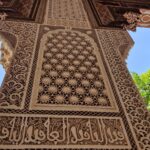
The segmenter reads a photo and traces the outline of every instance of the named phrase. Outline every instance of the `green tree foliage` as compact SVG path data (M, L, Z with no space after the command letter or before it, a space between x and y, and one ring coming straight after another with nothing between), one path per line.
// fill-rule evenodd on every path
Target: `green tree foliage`
M141 94L141 95L143 98L146 104L149 111L150 111L150 70L148 70L148 71L140 75L136 74L138 73L133 72L132 75L134 81L136 85L139 90L139 91Z

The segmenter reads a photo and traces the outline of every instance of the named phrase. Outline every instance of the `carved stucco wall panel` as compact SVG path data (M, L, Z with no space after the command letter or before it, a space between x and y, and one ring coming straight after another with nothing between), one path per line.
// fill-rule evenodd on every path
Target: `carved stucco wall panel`
M33 39L25 41L26 45L32 45L32 56L29 57L28 53L24 53L30 60L32 67L28 65L27 69L31 69L28 73L28 81L26 75L26 88L22 89L24 90L25 97L22 97L22 103L24 107L20 110L10 107L3 107L0 111L0 119L2 123L0 125L1 139L0 143L2 148L12 148L16 149L21 148L48 148L50 144L51 148L69 148L86 149L90 148L97 149L131 149L136 150L138 149L137 140L133 133L132 128L136 128L136 125L130 124L129 119L126 115L125 107L120 102L121 99L118 95L110 70L112 66L108 64L111 59L114 64L116 60L113 58L117 55L111 53L110 49L105 50L104 46L100 47L104 40L110 40L109 42L113 45L113 38L108 35L103 39L105 35L104 29L97 31L97 35L103 32L99 37L99 42L94 30L88 29L87 30L79 29L67 30L62 28L42 25L37 31L37 26L34 26L34 40ZM104 59L103 52L108 50L109 51L108 55L112 57L109 61ZM116 51L119 60L122 64L122 61L118 50L111 46L111 50ZM24 26L31 28L30 24L25 24L22 28L25 29L26 35L30 35ZM30 42L36 40L36 35L38 41L34 50L34 44ZM127 34L125 32L113 31L123 35ZM124 83L121 75L120 87ZM117 69L123 70L118 63L119 67ZM98 101L100 97L103 98L102 101ZM24 41L24 36L19 39ZM20 72L14 72L17 76ZM4 26L9 27L6 22ZM124 41L126 36L122 36ZM9 88L4 86L4 89ZM94 79L98 80L96 83Z
M97 30L89 29L67 29L62 27L21 23L17 22L0 22L0 31L12 34L17 37L17 42L14 57L10 66L10 70L7 74L2 88L0 92L0 102L1 106L0 113L0 149L74 149L104 149L149 150L149 145L150 117L129 74L120 54L120 51L128 51L133 43L126 31L119 30L101 29Z
M0 107L2 108L17 109L21 109L23 108L25 95L28 82L30 67L31 69L31 61L34 51L34 46L36 39L37 25L35 24L31 24L12 22L0 22L0 30L3 32L7 32L15 36L17 40L16 48L13 53L13 57L9 68L5 77L5 81L1 89L0 90Z
M120 96L120 101L122 101L123 106L131 124L131 128L133 128L135 136L137 139L137 144L139 145L139 149L144 149L142 150L150 149L150 114L146 108L146 107L143 101L140 96L136 87L133 83L132 79L125 65L121 60L121 58L118 52L119 45L118 44L117 36L120 37L119 42L120 43L124 43L125 38L122 36L123 32L126 34L125 31L110 30L106 30L100 29L102 30L97 30L97 35L101 44L102 50L103 48L103 53L105 57L105 59L109 67L113 77L116 86L118 90L118 92Z
M45 17L45 24L51 25L54 26L63 26L71 28L90 28L90 25L86 11L85 12L84 7L82 1L83 0L48 0L47 11L47 15Z
M36 72L35 70L36 77L33 84L34 84L32 92L33 93L31 100L33 104L29 107L32 109L70 110L83 111L87 111L87 107L89 111L106 111L118 111L116 104L115 99L111 90L110 85L106 76L106 73L102 64L101 57L99 54L99 49L97 45L93 39L87 33L93 34L93 31L89 30L85 32L81 32L73 30L69 30L59 29L52 30L48 27L44 27L46 33L39 35L38 41L41 41L39 48L38 46L39 51Z

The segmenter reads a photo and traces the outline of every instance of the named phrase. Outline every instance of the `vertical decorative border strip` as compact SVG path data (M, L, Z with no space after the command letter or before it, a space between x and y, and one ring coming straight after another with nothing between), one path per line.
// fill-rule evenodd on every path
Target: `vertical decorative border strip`
M138 91L133 82L125 65L121 60L121 58L119 52L119 46L118 42L124 43L121 40L125 40L121 36L122 34L126 34L126 32L121 30L111 30L99 29L101 30L96 30L96 33L102 48L103 53L105 57L107 64L108 65L117 89L118 93L120 96L120 100L126 113L126 116L130 125L133 134L136 142L138 146L138 149L145 150L150 148L150 144L149 146L150 140L150 131L150 121L149 123L150 118L150 114L146 109L144 103L139 95ZM117 35L120 39L120 41L115 41L116 40L115 36Z

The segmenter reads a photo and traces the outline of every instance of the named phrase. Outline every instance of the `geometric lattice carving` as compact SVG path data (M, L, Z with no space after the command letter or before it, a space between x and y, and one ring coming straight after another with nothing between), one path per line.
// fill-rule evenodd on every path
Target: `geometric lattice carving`
M105 111L108 107L107 111L112 111L111 109L115 107L114 97L112 96L112 92L110 92L110 88L106 81L107 79L104 80L104 73L101 69L102 64L100 60L99 50L94 40L87 35L82 33L78 31L60 29L58 30L50 31L43 36L41 40L40 46L39 59L36 72L36 77L34 83L32 100L33 102L31 108L37 107L37 110L40 106L44 109L50 109L47 107L51 105L51 109L60 109L67 110L65 109L74 110L79 110L79 106L81 106L81 110L87 110L87 107L93 111Z

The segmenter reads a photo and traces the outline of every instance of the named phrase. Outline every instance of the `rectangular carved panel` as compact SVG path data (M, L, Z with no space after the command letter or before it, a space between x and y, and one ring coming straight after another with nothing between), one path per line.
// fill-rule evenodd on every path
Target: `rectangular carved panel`
M130 144L127 137L121 118L117 117L83 117L71 116L73 117L65 116L61 116L39 115L12 115L8 116L0 115L0 122L1 120L0 129L0 138L1 148L13 148L18 149L18 145L21 145L22 148L50 148L48 147L55 148L99 148L99 147L103 148L107 147L107 149L125 149L130 148Z
M90 30L85 33L79 32L81 31L58 29L53 29L51 32L51 29L43 26L47 31L40 38L39 36L40 46L36 48L39 50L37 65L35 74L37 75L34 80L31 100L31 104L30 109L32 110L39 109L64 110L87 111L95 111L102 112L107 111L111 112L118 111L116 104L115 99L112 92L110 88L110 84L106 76L100 53L99 54L100 49L94 40L87 34L94 34L94 32Z
M64 26L68 27L83 28L90 28L90 26L87 15L85 11L81 0L49 0L49 5L47 9L47 14L46 23L53 26Z

